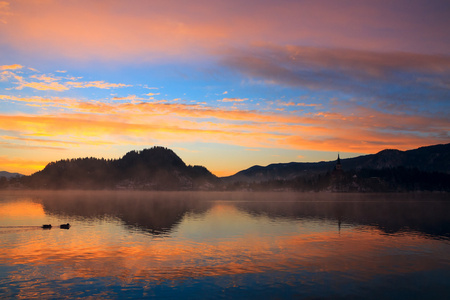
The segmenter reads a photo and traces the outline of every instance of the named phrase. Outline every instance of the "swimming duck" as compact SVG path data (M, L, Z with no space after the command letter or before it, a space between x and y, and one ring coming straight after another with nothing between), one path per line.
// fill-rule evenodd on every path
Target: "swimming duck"
M60 227L62 229L69 229L70 228L70 224L68 223L66 224L61 224Z
M50 224L46 224L42 225L42 228L45 229L51 229L52 227L52 225Z

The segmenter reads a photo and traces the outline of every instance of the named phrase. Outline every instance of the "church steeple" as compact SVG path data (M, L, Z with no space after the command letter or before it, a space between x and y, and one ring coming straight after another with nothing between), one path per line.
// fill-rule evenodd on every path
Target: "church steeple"
M341 170L342 168L340 157L339 153L338 152L338 156L335 168L337 170Z

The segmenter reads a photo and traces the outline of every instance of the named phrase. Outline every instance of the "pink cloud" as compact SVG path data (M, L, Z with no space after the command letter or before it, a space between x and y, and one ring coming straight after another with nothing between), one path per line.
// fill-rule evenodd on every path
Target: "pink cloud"
M450 53L450 44L447 37L448 19L446 3L439 1L432 6L426 1L416 1L414 6L406 0L394 1L344 1L339 3L331 0L319 1L263 1L249 0L244 3L236 0L207 2L195 0L184 3L169 1L139 1L125 2L116 0L104 1L58 1L16 0L9 5L8 13L1 16L6 23L0 30L4 43L22 51L86 59L155 60L168 57L184 59L211 53L219 53L225 45L246 46L252 43L265 42L277 44L296 44L335 48L348 48L381 51L409 51L443 53Z
M350 85L358 85L354 83L372 80L396 81L402 83L394 73L400 72L409 73L416 72L425 77L429 74L446 76L450 71L450 55L430 55L400 52L379 52L343 49L335 49L289 46L264 45L247 50L229 50L224 59L223 63L252 77L261 78L268 84L274 84L302 86L314 89L344 89Z
M216 101L223 102L243 102L248 100L248 98L224 98L220 100L218 100Z

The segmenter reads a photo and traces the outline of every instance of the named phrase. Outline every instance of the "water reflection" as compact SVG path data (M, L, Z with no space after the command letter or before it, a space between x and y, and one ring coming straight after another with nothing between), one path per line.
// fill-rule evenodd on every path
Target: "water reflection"
M104 298L145 298L153 296L164 298L256 298L421 298L428 295L444 298L449 295L446 288L450 277L450 245L448 241L448 204L441 201L421 201L413 196L388 203L384 196L370 195L364 199L354 195L330 195L310 195L276 194L277 198L267 194L189 193L43 193L13 198L0 198L0 224L4 233L0 242L0 296L22 298L67 298L81 297ZM69 230L9 231L8 226L18 226L18 220L23 221L29 217L28 221L60 224L69 222L74 226Z
M214 206L222 202L232 205L238 209L254 216L265 216L278 220L285 218L289 220L298 220L305 219L334 221L339 228L342 224L363 225L374 226L386 233L395 233L405 231L417 231L429 237L450 239L450 201L442 201L446 195L429 195L399 194L395 195L385 194L371 195L351 194L329 194L249 193L170 193L82 192L68 193L50 193L33 197L34 201L42 204L46 214L76 216L82 219L112 217L119 218L128 226L138 228L153 234L170 233L181 221L186 214L204 214Z
M118 192L73 192L69 194L65 193L52 193L41 196L35 197L34 201L42 204L47 214L75 217L81 220L91 219L114 218L120 218L126 226L135 227L156 235L170 232L182 219L185 214L189 212L201 213L205 211L206 206L192 197L192 194L186 193L142 193L138 192L134 193Z

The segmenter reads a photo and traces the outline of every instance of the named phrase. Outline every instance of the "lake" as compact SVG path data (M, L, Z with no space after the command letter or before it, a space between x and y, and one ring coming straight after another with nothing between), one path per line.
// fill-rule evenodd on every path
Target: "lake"
M450 205L448 194L367 194L179 192L64 192L2 191L0 195L0 298L35 299L94 298L108 299L147 298L183 299L415 299L450 299ZM59 224L70 223L71 229L60 229ZM53 224L52 229L41 229L42 224Z

